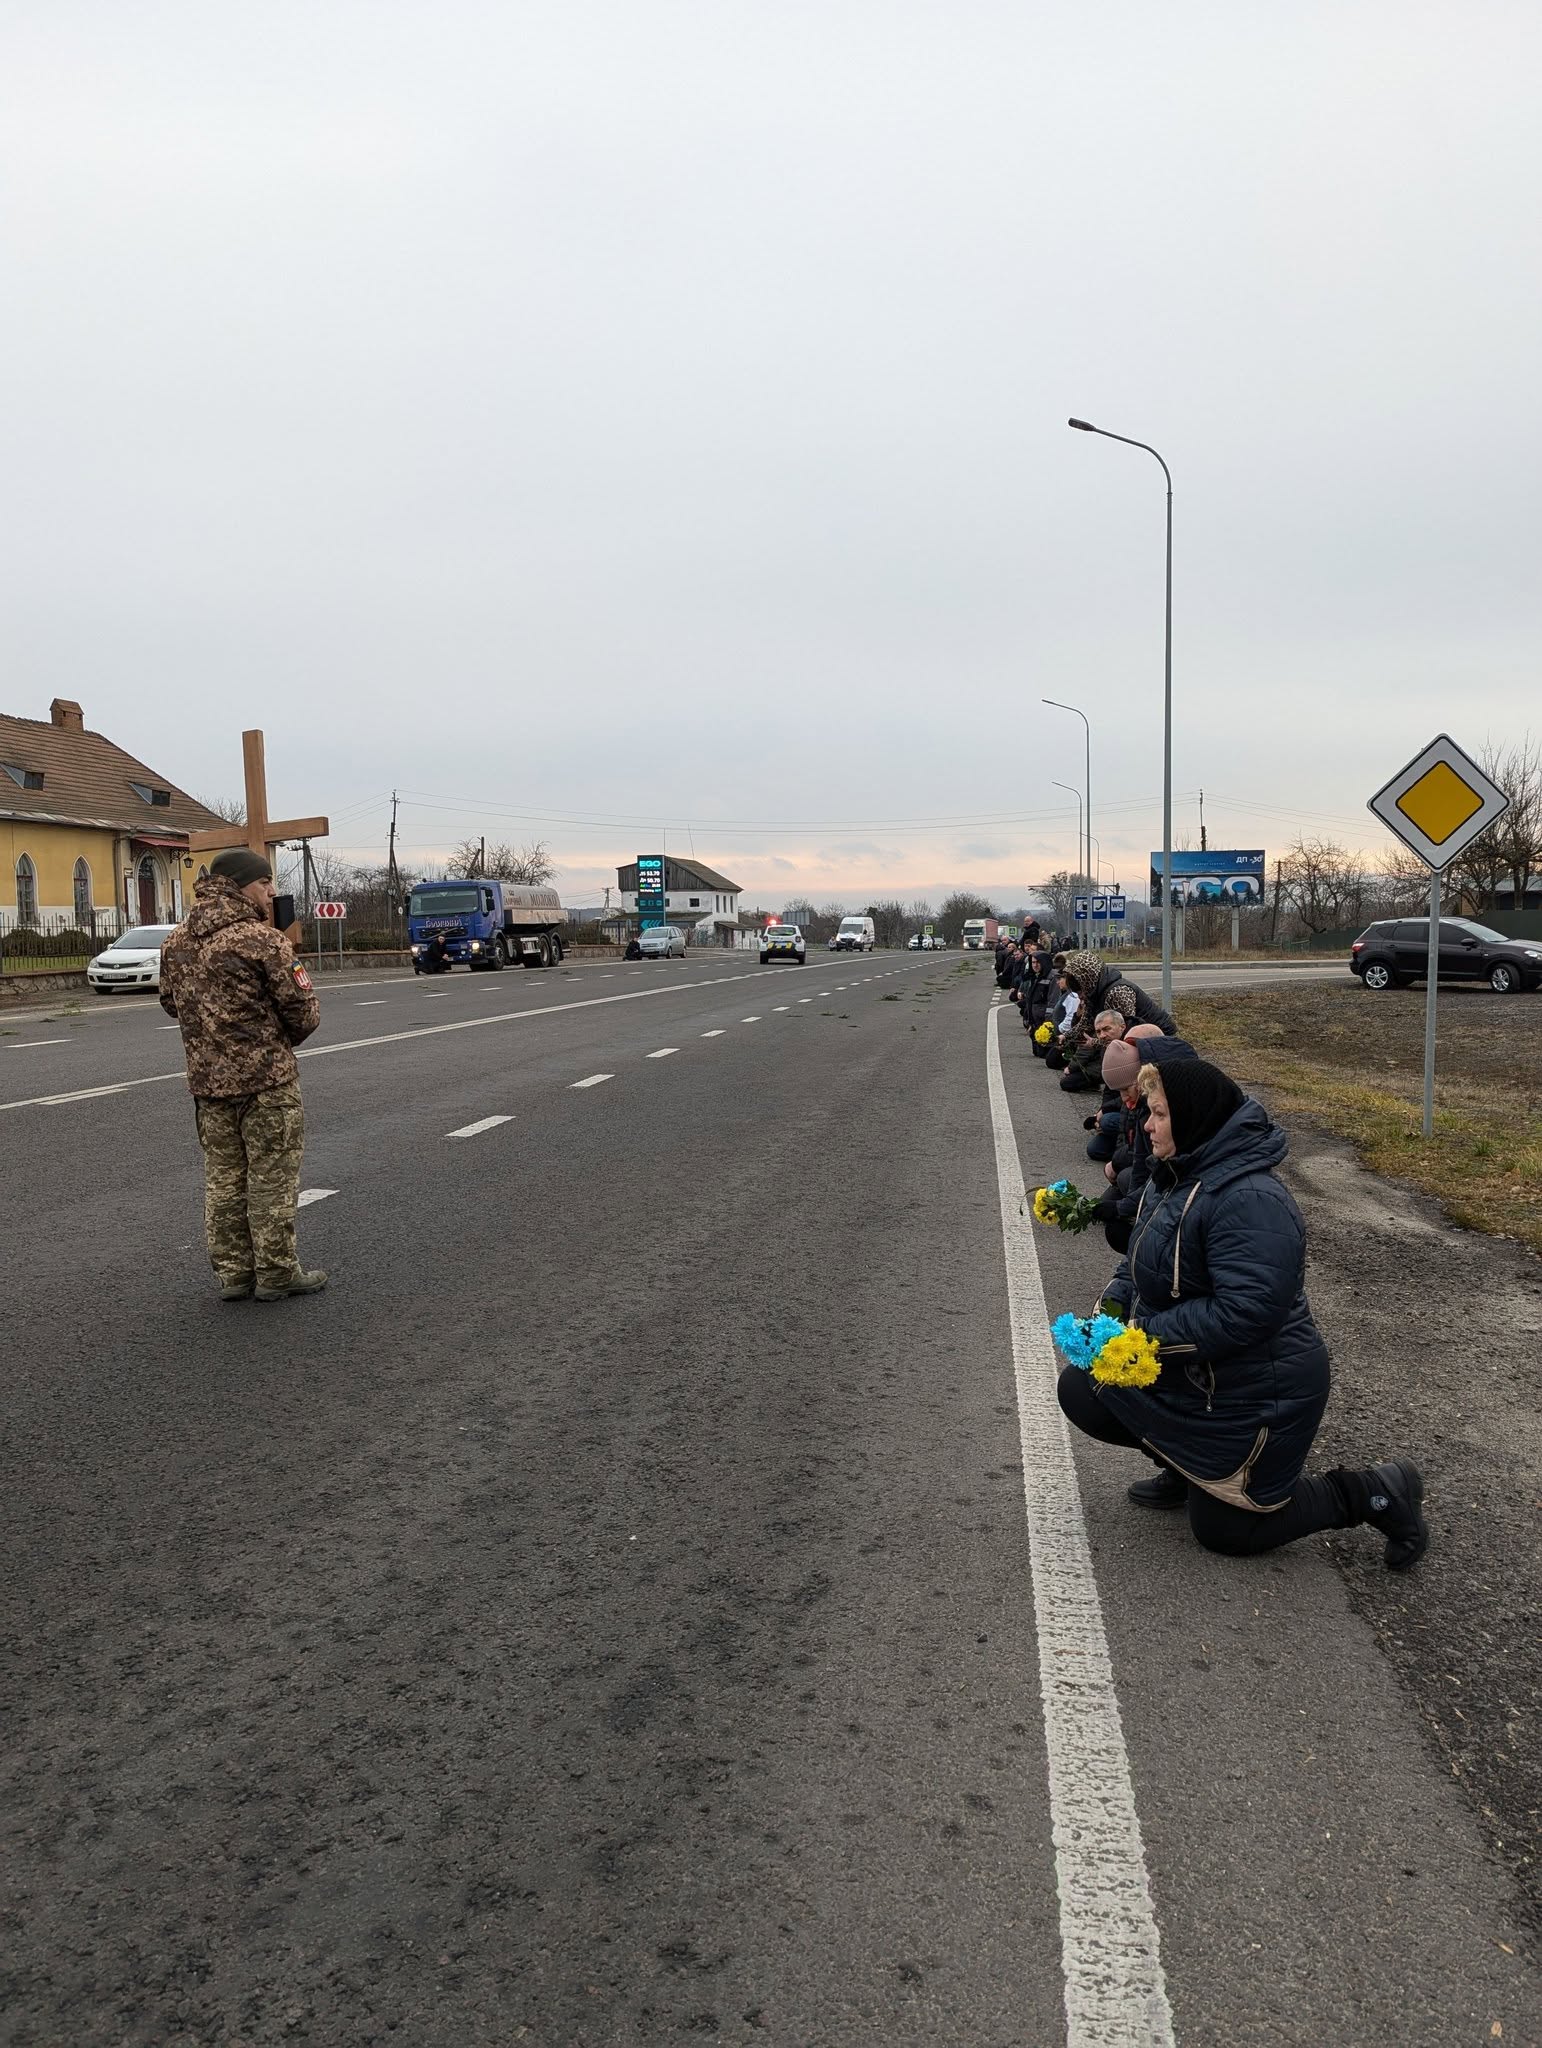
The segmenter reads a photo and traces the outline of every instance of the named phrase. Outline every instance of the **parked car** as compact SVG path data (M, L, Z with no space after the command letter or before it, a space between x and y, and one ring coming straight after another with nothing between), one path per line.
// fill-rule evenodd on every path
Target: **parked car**
M930 939L923 934L918 933L911 936L907 942L908 950L920 950L930 946Z
M176 927L169 925L133 927L88 963L87 981L91 988L105 992L121 989L140 989L159 991L161 948Z
M1542 945L1511 938L1465 918L1440 919L1438 946L1438 977L1440 981L1485 981L1500 993L1536 989L1542 982ZM1427 978L1429 918L1379 921L1368 926L1351 946L1350 967L1368 989L1379 991Z
M687 944L685 932L679 927L666 924L647 929L641 933L639 941L642 957L653 958L685 957Z
M764 929L760 950L760 964L766 964L772 960L792 960L797 964L806 964L806 945L803 933L798 927L787 925L773 925Z

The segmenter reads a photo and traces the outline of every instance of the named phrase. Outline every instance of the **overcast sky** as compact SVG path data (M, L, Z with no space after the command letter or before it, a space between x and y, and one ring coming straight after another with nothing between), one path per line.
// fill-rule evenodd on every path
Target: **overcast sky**
M550 842L570 900L589 900L637 850L692 847L766 903L976 887L1014 899L1073 853L1082 726L1039 699L1065 697L1093 718L1093 830L1128 887L1160 839L1163 480L1148 455L1067 430L1070 413L1159 446L1175 473L1175 781L1178 831L1196 837L1200 786L1213 845L1282 847L1297 828L1382 847L1364 800L1440 729L1472 748L1541 728L1542 10L1533 1L1229 0L1060 6L1041 0L496 0L12 1L0 11L0 398L5 516L2 710L43 718L55 693L81 699L90 723L200 794L238 789L240 727L265 726L274 805L332 815L336 848L379 858L396 786L406 859L433 859L467 831Z

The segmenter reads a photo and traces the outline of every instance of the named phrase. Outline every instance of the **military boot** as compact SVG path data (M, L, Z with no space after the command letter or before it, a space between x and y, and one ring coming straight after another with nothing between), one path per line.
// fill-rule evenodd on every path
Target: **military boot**
M294 1295L312 1294L326 1287L328 1276L323 1270L304 1271L298 1268L277 1282L260 1281L255 1288L255 1299L259 1301L274 1301Z
M251 1298L254 1287L254 1276L249 1274L229 1279L221 1282L219 1290L220 1299L224 1302L232 1302Z

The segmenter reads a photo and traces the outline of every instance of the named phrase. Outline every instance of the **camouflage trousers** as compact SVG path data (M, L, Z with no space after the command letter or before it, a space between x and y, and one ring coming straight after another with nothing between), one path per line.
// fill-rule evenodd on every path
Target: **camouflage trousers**
M276 1284L297 1270L295 1218L304 1140L304 1116L298 1082L289 1083L237 1098L195 1098L197 1128L205 1159L205 1224L209 1258L222 1285L254 1280L262 1284Z

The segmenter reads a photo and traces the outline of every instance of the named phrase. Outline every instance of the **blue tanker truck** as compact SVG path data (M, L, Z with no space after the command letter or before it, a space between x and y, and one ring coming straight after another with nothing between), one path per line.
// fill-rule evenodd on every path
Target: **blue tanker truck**
M408 937L415 974L445 965L464 965L474 970L497 971L516 963L529 967L553 966L563 959L562 929L568 919L555 888L530 886L477 877L420 883L411 890L407 906ZM442 961L435 941L442 936L444 943Z

